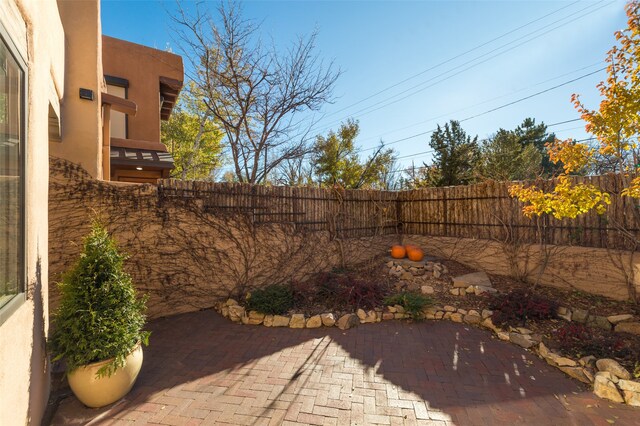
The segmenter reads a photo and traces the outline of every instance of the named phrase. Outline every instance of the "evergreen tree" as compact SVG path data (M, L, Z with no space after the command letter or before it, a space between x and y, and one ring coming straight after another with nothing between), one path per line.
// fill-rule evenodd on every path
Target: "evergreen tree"
M476 174L474 170L477 164L479 157L479 149L476 135L473 139L462 129L458 121L452 120L442 128L438 126L436 131L431 135L430 145L434 151L434 161L430 169L428 184L435 186L443 186L466 185L474 181Z

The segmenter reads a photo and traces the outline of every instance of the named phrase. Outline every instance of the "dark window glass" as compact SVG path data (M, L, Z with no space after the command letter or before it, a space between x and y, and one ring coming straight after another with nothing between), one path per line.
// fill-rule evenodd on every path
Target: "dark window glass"
M11 53L6 43L0 37L0 308L7 304L12 298L24 290L24 211L23 207L24 199L24 118L23 114L24 108L23 88L24 82L24 73Z

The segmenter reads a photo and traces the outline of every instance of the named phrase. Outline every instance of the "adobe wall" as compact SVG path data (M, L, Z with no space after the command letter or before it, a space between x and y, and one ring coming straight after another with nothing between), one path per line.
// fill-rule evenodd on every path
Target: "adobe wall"
M27 103L26 156L26 189L25 204L26 226L26 273L25 294L14 297L10 303L13 310L5 310L6 318L0 325L0 425L40 424L47 402L50 383L45 344L48 328L47 282L48 270L48 221L47 217L49 124L47 119L50 107L60 116L59 102L64 90L64 59L65 53L64 34L56 3L33 0L2 0L0 4L0 23L9 35L10 41L26 63L27 85Z
M627 282L640 294L640 254L624 251L596 248L550 245L544 248L538 245L524 244L517 246L508 245L497 241L464 238L405 235L404 242L420 245L430 254L450 259L493 274L513 276L534 284L538 278L541 284L566 289L574 289L619 300L625 300L629 298Z
M340 240L332 239L328 232L310 232L284 224L269 224L253 225L245 215L231 211L205 212L199 204L186 198L160 199L155 185L126 184L93 180L82 168L62 160L52 159L50 179L50 251L50 303L53 309L58 304L58 293L55 284L77 258L84 237L88 232L92 215L99 215L122 249L131 256L126 265L139 291L150 295L148 317L153 318L212 307L216 302L255 287L304 279L309 274L343 265L341 252L349 265L361 263L378 255L383 255L398 237L392 236Z

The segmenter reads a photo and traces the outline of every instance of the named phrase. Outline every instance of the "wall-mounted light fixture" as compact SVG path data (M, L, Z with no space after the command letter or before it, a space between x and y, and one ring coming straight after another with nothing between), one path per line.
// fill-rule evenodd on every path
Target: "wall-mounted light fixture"
M141 171L144 169L141 167L136 167L136 170Z
M81 88L79 90L79 95L80 99L83 99L93 101L94 99L94 94L93 90L89 89Z

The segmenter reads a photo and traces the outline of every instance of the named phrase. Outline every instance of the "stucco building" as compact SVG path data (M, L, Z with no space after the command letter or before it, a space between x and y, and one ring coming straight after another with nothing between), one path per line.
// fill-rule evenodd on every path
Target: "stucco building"
M49 327L48 286L48 168L50 155L79 163L95 178L147 182L166 175L172 166L172 159L160 141L160 119L168 119L181 87L183 75L181 58L173 54L102 36L99 0L74 1L2 0L0 4L0 425L39 424L44 414L50 390L50 368L45 345Z

